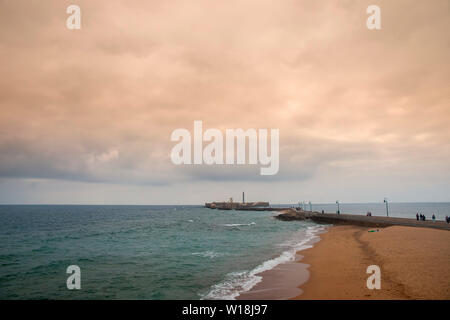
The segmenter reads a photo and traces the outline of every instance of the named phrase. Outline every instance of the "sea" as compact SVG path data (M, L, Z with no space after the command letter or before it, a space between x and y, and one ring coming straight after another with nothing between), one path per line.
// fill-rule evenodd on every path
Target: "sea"
M307 221L280 221L274 218L275 213L268 211L224 211L207 209L201 206L184 206L46 205L0 205L0 299L234 299L241 293L249 290L262 280L260 273L295 259L297 251L309 248L326 226ZM414 218L417 211L430 218L433 213L441 220L450 213L450 203L389 203L389 216ZM343 204L339 206L341 213L364 214L369 210L374 215L386 215L385 204ZM67 286L68 266L79 266L81 289L69 290ZM336 212L336 204L311 204L314 211Z

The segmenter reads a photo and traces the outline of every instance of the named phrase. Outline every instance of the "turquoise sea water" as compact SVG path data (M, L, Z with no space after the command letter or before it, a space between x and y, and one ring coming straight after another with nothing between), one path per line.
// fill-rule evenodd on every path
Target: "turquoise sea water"
M313 224L300 222L288 223L275 220L270 212L251 212L211 210L200 207L163 206L0 206L0 299L168 299L233 298L238 292L250 287L260 279L254 274L254 268L267 269L292 257L288 254L305 239L306 232ZM81 270L81 290L68 290L66 286L66 268L70 265L78 265Z
M230 211L212 210L196 206L58 206L0 205L0 299L231 299L260 281L259 272L270 269L276 265L293 259L295 251L306 247L308 243L322 227L311 222L296 221L284 222L274 219L272 212ZM450 213L450 204L391 204L392 215L412 217L419 208L428 215L435 210L439 218ZM66 268L70 265L78 265L81 269L81 290L68 290L66 286ZM383 206L341 204L341 213L356 213L348 209L383 213ZM334 205L322 205L326 211L333 211ZM313 206L314 211L320 208Z

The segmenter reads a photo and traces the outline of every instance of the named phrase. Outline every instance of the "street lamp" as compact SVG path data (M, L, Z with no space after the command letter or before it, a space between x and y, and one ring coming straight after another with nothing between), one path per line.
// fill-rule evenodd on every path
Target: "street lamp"
M387 217L389 217L389 213L388 202L387 198L384 198L384 202L386 205L386 209Z
M337 214L340 214L340 210L339 201L338 200L336 201L337 207Z

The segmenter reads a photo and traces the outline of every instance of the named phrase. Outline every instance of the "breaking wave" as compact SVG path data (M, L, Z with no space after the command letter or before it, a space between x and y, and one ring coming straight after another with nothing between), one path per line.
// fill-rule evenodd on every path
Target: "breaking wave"
M280 264L294 261L296 256L297 251L305 250L312 247L311 242L314 239L318 237L318 233L324 230L324 226L311 226L306 229L301 239L294 239L280 245L284 247L288 247L288 249L282 252L278 257L265 261L253 269L251 270L232 272L226 275L224 281L221 282L212 286L209 292L202 297L202 299L215 300L233 300L241 294L241 293L249 291L251 289L263 279L259 274L272 269Z

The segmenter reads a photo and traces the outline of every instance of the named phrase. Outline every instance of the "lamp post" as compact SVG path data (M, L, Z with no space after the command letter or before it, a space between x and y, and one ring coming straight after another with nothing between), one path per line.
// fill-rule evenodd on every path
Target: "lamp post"
M338 200L336 201L337 207L337 214L340 214L340 210L339 201Z
M387 198L384 198L384 202L386 205L386 209L387 217L389 217L389 213L388 202Z

